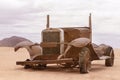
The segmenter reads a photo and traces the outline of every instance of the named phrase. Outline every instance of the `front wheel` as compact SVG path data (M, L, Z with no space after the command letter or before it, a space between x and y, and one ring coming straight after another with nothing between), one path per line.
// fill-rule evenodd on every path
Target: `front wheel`
M110 57L110 58L105 60L105 66L106 66L110 67L114 65L114 52L112 47L108 47L108 49L106 51L106 55Z
M83 48L82 48L79 54L79 63L80 73L88 73L91 67L90 55L90 51L89 48L85 47Z

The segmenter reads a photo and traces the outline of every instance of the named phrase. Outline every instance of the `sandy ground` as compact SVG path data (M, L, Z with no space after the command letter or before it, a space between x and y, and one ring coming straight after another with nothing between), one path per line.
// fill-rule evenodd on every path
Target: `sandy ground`
M57 65L50 65L47 69L43 70L24 69L23 66L16 65L16 61L22 61L28 58L29 58L27 51L24 49L19 50L16 54L13 49L14 48L0 48L0 80L120 80L120 56L119 52L120 54L120 49L114 49L115 51L115 63L113 67L105 67L104 62L105 64L104 60L96 61L92 62L92 67L91 71L87 74L80 74L78 69L70 70L72 69L62 69L55 66Z

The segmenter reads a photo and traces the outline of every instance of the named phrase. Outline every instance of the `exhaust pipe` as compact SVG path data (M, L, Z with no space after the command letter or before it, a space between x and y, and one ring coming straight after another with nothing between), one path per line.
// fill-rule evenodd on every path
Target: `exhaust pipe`
M89 22L90 34L91 44L92 42L92 23L91 16L91 12L89 15Z
M46 29L49 29L49 20L50 18L48 14L47 16L47 20Z

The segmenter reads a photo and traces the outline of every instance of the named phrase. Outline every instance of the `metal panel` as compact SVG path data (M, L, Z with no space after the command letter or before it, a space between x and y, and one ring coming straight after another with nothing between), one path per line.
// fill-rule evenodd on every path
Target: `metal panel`
M60 42L60 32L55 32L57 31L53 32L43 32L43 42ZM60 44L59 44L55 47L43 47L43 52L44 56L46 54L59 54L60 52Z

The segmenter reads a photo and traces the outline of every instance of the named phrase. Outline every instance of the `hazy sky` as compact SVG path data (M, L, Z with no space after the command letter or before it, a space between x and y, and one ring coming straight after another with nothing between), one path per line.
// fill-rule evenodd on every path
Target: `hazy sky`
M32 33L36 34L41 32L41 30L45 28L46 22L46 15L49 14L51 15L51 27L55 27L74 26L87 26L88 24L88 17L89 13L92 13L93 31L94 36L98 36L97 34L104 36L103 34L107 34L107 37L111 38L115 39L115 35L118 42L120 39L120 38L117 37L120 35L120 1L118 0L0 0L0 31L1 35L0 38L1 40L2 38L14 35L26 35L29 37L31 36L26 34L32 34ZM37 35L34 37L38 37L41 35ZM97 38L96 38L93 40L97 40Z

